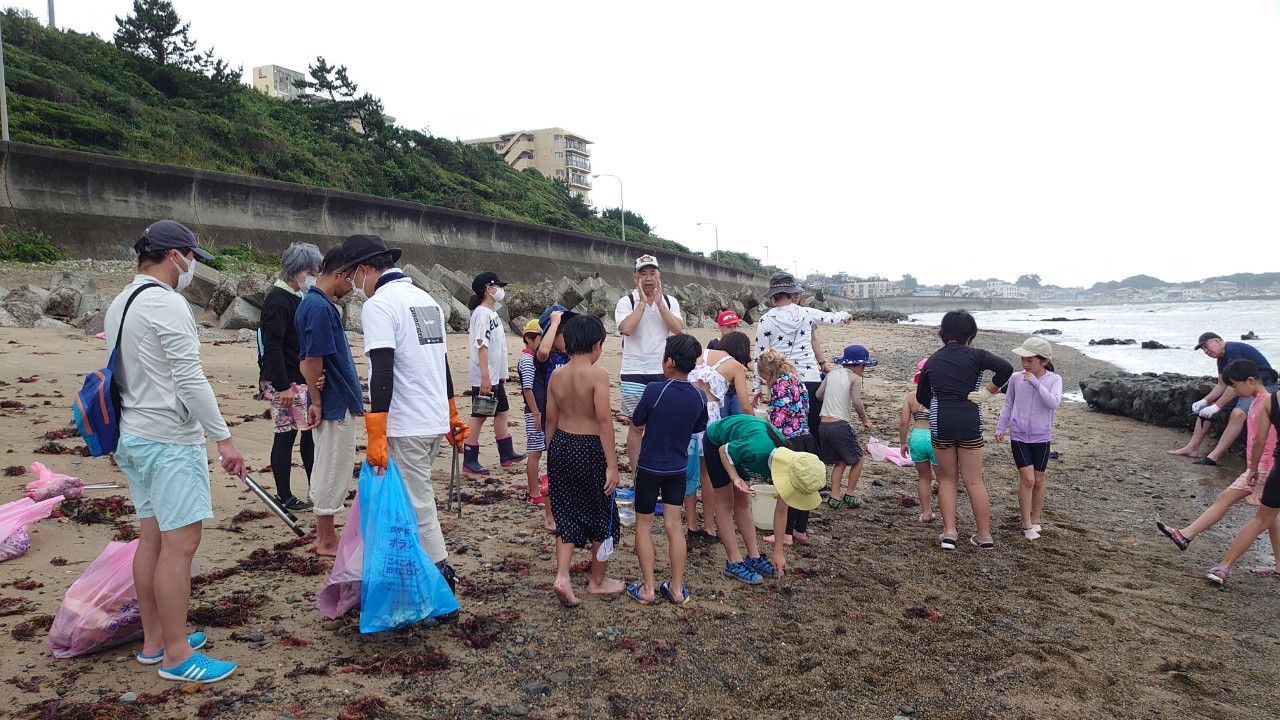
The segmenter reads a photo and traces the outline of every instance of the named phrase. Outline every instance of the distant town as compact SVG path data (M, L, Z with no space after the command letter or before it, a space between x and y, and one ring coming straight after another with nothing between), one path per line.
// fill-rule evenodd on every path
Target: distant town
M1237 298L1280 297L1280 282L1271 282L1263 286L1259 281L1270 280L1272 274L1247 276L1243 282L1214 278L1195 283L1165 283L1149 276L1134 276L1132 285L1121 281L1094 284L1092 288L1042 285L1037 275L1024 275L1014 282L993 278L982 280L970 280L962 284L931 285L919 284L910 274L899 280L890 280L879 276L855 277L842 273L832 276L812 273L803 280L808 287L822 287L827 292L851 299L902 297L955 297L980 299L993 298L1040 302L1123 303L1222 300Z

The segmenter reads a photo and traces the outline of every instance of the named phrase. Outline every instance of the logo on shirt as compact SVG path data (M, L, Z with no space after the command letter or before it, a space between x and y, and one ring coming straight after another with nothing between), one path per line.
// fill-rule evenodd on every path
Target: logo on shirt
M444 322L441 308L432 306L410 307L410 313L414 321L416 330L420 345L439 344L444 343Z

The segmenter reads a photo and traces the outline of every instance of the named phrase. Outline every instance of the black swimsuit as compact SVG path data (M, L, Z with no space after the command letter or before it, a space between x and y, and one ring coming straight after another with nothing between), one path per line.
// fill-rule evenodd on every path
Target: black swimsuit
M1265 483L1261 499L1262 505L1275 509L1280 509L1280 462L1277 462L1269 473ZM1280 401L1278 401L1276 392L1272 392L1270 396L1270 403L1269 418L1273 428L1280 433ZM1280 461L1280 445L1278 445L1274 455L1276 459Z
M940 444L945 447L981 447L982 433L981 412L979 406L968 400L968 395L980 387L985 370L995 373L991 382L998 387L1005 385L1014 371L1009 362L985 350L957 343L949 343L929 357L921 374L917 389L917 402L930 408L930 423L931 437L936 446Z

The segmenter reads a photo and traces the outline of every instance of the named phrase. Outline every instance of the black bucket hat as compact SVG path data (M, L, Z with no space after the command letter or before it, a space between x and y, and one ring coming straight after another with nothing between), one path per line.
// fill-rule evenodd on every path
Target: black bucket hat
M390 253L394 264L400 258L402 251L397 248L388 248L383 240L378 235L358 234L347 237L341 245L345 263L337 270L340 274L373 257L381 254Z
M777 272L770 276L769 287L764 296L765 299L771 299L777 295L798 293L803 290L796 282L792 274L784 272Z

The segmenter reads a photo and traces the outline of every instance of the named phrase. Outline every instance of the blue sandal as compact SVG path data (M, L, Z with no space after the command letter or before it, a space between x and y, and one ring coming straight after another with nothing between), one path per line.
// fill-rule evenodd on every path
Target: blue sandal
M145 655L140 652L136 655L136 660L140 663L146 665L154 665L160 663L164 657L164 649L153 655ZM199 650L206 644L207 638L203 632L197 632L188 636L188 642L193 650Z
M763 579L760 574L755 571L744 562L739 562L726 564L724 571L725 574L742 582L754 585L763 583Z
M659 594L669 602L675 605L685 605L689 603L691 599L686 586L682 585L683 599L677 601L674 596L671 590L670 581L662 583L659 587Z
M745 562L749 568L763 577L774 579L780 577L771 562L762 556L752 558L747 558Z
M654 604L656 600L647 600L643 598L642 593L643 586L639 583L628 585L626 592L634 601L641 605L649 606Z

